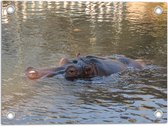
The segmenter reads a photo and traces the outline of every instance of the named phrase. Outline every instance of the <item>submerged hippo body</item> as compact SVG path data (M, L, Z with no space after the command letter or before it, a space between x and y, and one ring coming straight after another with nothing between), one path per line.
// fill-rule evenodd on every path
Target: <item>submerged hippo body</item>
M83 57L77 57L76 59L70 60L64 58L60 60L59 67L47 69L39 70L33 69L35 68L30 67L26 70L26 74L29 79L38 79L42 77L52 77L59 74L64 74L64 75L67 80L71 80L78 79L78 78L83 79L90 78L98 76L108 76L112 74L124 71L126 68L131 67L139 69L143 69L143 66L138 62L132 59L122 56L115 59L111 59L107 58L92 56L85 56Z

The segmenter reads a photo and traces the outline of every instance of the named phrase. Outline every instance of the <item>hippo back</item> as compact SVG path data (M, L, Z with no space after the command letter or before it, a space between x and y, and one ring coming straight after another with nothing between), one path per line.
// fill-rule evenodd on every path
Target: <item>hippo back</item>
M81 59L85 64L92 64L92 66L96 68L93 69L95 69L94 74L96 76L108 76L115 73L120 72L126 69L126 66L122 63L116 60L106 59L99 58L89 57L90 58L86 57L85 59L85 57Z
M138 62L132 59L124 57L120 57L119 59L118 57L118 61L119 61L128 66L129 67L131 67L136 68L141 70L142 68L143 70L143 66Z

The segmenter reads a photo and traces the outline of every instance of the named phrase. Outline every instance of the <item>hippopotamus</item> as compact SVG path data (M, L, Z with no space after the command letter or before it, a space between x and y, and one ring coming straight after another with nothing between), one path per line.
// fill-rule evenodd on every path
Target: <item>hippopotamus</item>
M26 70L26 76L30 79L38 79L44 77L52 77L59 74L63 74L64 76L67 80L82 79L86 79L95 77L100 76L100 77L104 76L108 76L115 73L121 72L125 70L129 67L131 67L137 69L142 70L145 64L136 60L131 59L124 56L120 56L114 59L107 58L94 56L82 56L78 55L75 59L70 60L66 58L62 58L59 63L59 66L54 68L44 69L36 69L32 67L28 67Z

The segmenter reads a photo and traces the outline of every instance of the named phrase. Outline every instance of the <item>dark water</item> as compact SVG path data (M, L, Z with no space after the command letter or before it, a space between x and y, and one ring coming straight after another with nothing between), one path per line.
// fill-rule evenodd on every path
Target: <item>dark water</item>
M2 124L35 124L78 123L163 123L167 122L167 38L167 26L166 21L167 13L167 8L166 3L133 3L111 2L12 2L16 8L16 12L11 15L6 14L5 7L11 2L3 2L2 17ZM56 77L48 79L42 79L35 81L28 80L24 75L24 71L27 67L32 66L38 68L43 68L57 66L59 61L63 57L74 58L79 51L82 55L114 56L114 54L121 54L136 59L141 58L148 64L143 71L139 71L130 69L122 73L112 75L108 77L97 78L90 82L79 80L72 82L68 81L61 77ZM157 15L153 12L154 8L159 5L164 9L163 15ZM16 116L13 120L7 120L6 113L10 111L15 112ZM163 117L158 119L154 116L154 112L158 109L163 111Z

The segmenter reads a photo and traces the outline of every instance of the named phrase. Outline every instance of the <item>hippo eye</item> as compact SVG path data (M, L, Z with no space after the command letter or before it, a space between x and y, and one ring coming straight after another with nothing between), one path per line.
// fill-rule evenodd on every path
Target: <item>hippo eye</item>
M79 62L77 60L73 60L73 64L74 62L75 64Z

